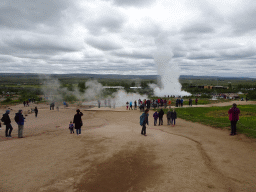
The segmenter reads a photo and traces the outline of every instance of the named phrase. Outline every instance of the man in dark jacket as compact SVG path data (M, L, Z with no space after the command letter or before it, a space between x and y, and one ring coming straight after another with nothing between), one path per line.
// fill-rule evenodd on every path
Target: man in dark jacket
M38 114L38 110L36 106L34 110L35 114L35 116L36 118Z
M232 108L230 108L228 112L229 116L229 120L231 121L231 132L230 134L231 136L236 135L236 126L237 122L239 119L240 110L237 107L236 103L234 103Z
M177 117L176 111L173 109L173 111L171 113L172 125L175 126L175 120Z
M144 118L142 126L141 134L145 136L147 136L146 133L146 123L148 126L148 119L149 113L148 115L149 110L147 109L146 108L144 115L143 113L144 117Z
M22 110L19 110L17 114L16 112L17 120L19 121L15 122L18 124L18 138L23 138L23 133L24 123L24 119L25 119L22 114Z
M13 129L11 123L10 117L9 116L10 110L6 110L6 112L7 113L3 114L2 120L6 126L5 136L7 137L11 137L11 133Z
M81 110L77 109L76 112L77 112L74 116L73 124L74 123L75 123L75 127L77 135L81 134L81 130L82 122L81 116L83 116L83 113L79 111Z
M161 109L159 113L159 127L161 123L162 126L163 124L163 119L164 111Z

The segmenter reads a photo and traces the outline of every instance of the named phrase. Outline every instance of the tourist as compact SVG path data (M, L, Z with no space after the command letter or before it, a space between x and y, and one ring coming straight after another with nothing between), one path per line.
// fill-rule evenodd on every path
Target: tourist
M128 100L126 103L126 108L128 111L129 104Z
M159 113L159 126L162 125L163 125L163 118L164 112L162 108Z
M171 116L172 122L171 122L174 127L176 123L175 120L176 118L177 120L177 114L175 110L173 109L172 113L171 111Z
M198 102L198 98L196 98L195 102L196 106Z
M181 107L181 99L178 99L178 106Z
M147 109L150 109L151 102L152 101L148 100L146 102Z
M11 133L13 129L11 123L10 116L9 118L10 110L6 110L6 111L5 115L4 113L2 118L1 120L6 126L5 136L7 137L11 137Z
M77 109L76 112L77 112L74 116L74 117L73 123L75 123L75 127L77 135L81 134L81 126L83 125L82 120L83 113L79 111L81 110Z
M148 119L149 113L148 115L149 110L147 108L144 113L140 116L140 124L142 127L141 134L145 136L147 136L146 133L146 123L148 126Z
M157 124L157 120L159 116L158 112L157 111L153 114L154 120L154 126L158 125Z
M177 99L176 102L176 107L178 107L179 101L179 99Z
M183 107L183 99L182 98L180 99L181 107Z
M53 101L50 105L50 110L54 110L54 107L55 105Z
M24 108L26 105L26 101L23 101Z
M192 100L193 99L189 98L189 106L192 106Z
M100 104L101 104L100 100L98 100L98 108L100 108Z
M73 133L74 135L74 125L71 120L69 125L70 133L71 135Z
M170 125L171 121L171 113L170 108L167 113L167 125Z
M129 110L131 109L132 111L132 101L130 101L130 105Z
M168 100L168 105L170 108L171 104L171 100Z
M35 116L36 118L38 114L38 110L36 106L34 110L35 114Z
M22 114L22 110L19 110L17 114L16 112L15 120L18 125L18 138L23 138L23 133L24 123L24 119L25 119Z
M134 104L134 110L137 110L137 103L135 99Z
M236 126L237 122L239 119L240 110L237 107L236 103L234 103L232 108L230 108L228 112L229 116L229 120L231 121L231 132L230 134L231 136L236 135Z

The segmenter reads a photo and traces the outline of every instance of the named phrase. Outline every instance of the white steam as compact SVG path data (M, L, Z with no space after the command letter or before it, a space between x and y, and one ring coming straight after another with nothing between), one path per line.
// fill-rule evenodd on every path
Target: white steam
M119 90L118 92L114 93L114 100L117 107L125 106L127 101L130 103L131 102L132 102L134 107L134 102L136 99L137 105L138 107L138 101L139 99L143 100L148 98L148 96L146 95L142 95L135 93L127 93L123 90Z
M83 95L86 100L93 100L98 99L102 97L101 93L102 93L103 88L102 84L98 83L98 81L94 80L90 80L92 81L87 81L85 84L86 87L88 87L86 90L84 95Z
M160 76L159 80L158 85L150 85L150 86L154 91L154 95L162 97L164 96L171 95L180 95L182 96L187 95L191 95L190 93L183 91L181 91L181 85L179 81L180 71L180 69L177 63L173 62L171 62L171 60L173 56L172 47L174 42L170 42L170 40L166 37L169 37L165 34L161 34L155 41L157 48L157 50L154 56L155 63L157 64L157 71L159 76Z

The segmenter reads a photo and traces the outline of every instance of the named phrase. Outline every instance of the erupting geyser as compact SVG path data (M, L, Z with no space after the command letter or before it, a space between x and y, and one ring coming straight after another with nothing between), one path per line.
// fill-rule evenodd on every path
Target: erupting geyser
M162 97L166 95L173 95L180 96L191 95L190 93L183 91L181 91L181 84L179 83L180 69L177 63L171 62L173 55L172 51L169 46L169 42L166 37L161 37L160 35L160 37L156 39L157 50L154 56L155 63L157 64L157 70L159 77L160 75L158 85L151 85L154 90L154 95Z

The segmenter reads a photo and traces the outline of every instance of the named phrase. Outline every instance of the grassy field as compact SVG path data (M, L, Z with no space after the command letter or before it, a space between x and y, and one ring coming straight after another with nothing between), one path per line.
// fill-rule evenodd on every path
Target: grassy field
M207 125L217 128L228 129L230 130L230 122L228 116L228 111L230 108L230 106L227 106L223 107L206 107L208 108L203 107L193 108L194 107L188 108L176 108L177 116L180 118L194 122L198 122ZM238 133L242 133L248 136L249 137L256 138L256 105L242 105L237 107L241 110L240 117L240 119L237 124L237 131ZM167 111L165 108L165 115Z
M229 102L232 100L226 99L211 100L207 98L199 98L198 101L198 105L212 104L217 103ZM170 99L171 101L171 106L175 106L176 104L176 98L172 98ZM189 99L184 99L183 105L189 105ZM195 105L195 98L192 98L192 105ZM150 99L156 99L159 97L153 97ZM167 100L169 99L167 98L166 98Z

